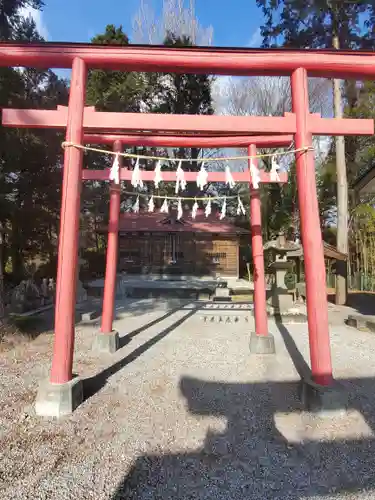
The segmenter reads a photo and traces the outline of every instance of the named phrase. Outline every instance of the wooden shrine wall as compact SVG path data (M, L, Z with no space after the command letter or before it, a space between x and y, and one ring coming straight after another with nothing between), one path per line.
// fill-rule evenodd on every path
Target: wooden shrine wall
M180 274L222 276L238 276L239 266L239 238L235 235L227 235L179 233L119 233L119 258L118 267L119 271L137 274Z

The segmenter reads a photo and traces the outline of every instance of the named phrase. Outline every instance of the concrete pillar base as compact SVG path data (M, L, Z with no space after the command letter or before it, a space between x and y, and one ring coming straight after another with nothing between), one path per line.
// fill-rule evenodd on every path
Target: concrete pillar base
M329 418L333 416L342 415L346 415L348 408L348 393L341 385L336 382L331 386L321 386L310 380L301 380L299 389L300 393L299 395L303 406L306 410L318 415L320 417L325 417Z
M37 415L45 417L55 417L59 418L70 414L83 402L83 385L81 380L77 376L68 382L63 384L54 384L47 380L41 382L37 395L35 406L35 410Z
M275 354L275 343L274 338L271 334L265 335L258 335L254 332L252 332L250 338L250 352L254 354Z
M119 334L115 330L110 333L105 333L99 332L96 336L93 343L93 350L97 352L113 354L119 349Z

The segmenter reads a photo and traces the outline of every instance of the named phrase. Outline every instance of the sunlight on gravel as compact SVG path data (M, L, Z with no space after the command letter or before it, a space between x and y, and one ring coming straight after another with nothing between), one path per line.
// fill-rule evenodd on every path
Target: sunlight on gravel
M90 347L98 329L96 325L78 327L74 371L82 377L88 399L70 416L59 421L36 418L33 408L38 382L49 374L53 335L43 335L32 341L0 355L0 387L2 404L0 411L0 496L1 500L26 499L118 500L123 499L318 499L375 498L374 480L375 460L375 400L373 396L375 376L375 335L340 326L331 327L332 352L336 378L341 379L349 394L349 412L323 419L304 411L297 397L298 375L276 324L271 322L270 329L275 336L277 356L251 356L248 349L249 337L253 324L249 311L243 310L237 323L204 323L199 312L186 307L167 315L171 305L165 301L131 301L117 311L116 329L129 339L115 355L96 355ZM309 361L307 325L287 325L287 329L304 358Z

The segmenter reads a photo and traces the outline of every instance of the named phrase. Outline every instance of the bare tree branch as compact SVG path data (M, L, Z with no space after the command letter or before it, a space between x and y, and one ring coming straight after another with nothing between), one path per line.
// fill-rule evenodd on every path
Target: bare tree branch
M283 77L252 77L250 78L233 78L221 80L217 79L219 85L214 93L216 106L222 109L216 110L223 114L244 115L282 116L286 112L291 112L291 91L289 78ZM329 81L325 79L315 78L309 78L310 113L320 113L324 116L332 116L332 100L331 85ZM225 89L220 88L223 81Z
M213 38L213 26L205 27L201 26L195 14L195 0L189 0L186 7L186 0L163 0L162 14L159 18L155 13L152 0L140 0L140 5L138 11L133 19L133 39L135 43L161 44L168 34L172 33L178 37L188 36L194 45L211 45Z
M239 78L217 77L213 89L214 108L217 114L227 114L241 116L249 115L260 116L281 116L292 110L290 79L286 77L263 77ZM310 112L319 113L323 116L332 116L332 88L329 80L317 78L309 78L309 92ZM325 144L321 137L314 140L314 145L317 151L317 160L321 159L322 153L322 148ZM246 150L241 150L241 155L246 154Z

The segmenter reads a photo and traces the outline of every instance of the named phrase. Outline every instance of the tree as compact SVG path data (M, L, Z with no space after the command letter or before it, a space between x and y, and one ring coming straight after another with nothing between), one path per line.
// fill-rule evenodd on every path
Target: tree
M362 118L375 119L375 85L373 81L362 82L348 81L345 86L344 93L346 105L344 109L344 116L352 118ZM375 144L374 136L351 136L346 139L346 146L349 184L353 185L357 179L363 175L374 164Z
M59 220L59 195L61 183L62 135L53 131L37 131L0 128L0 225L3 230L1 249L0 280L2 282L5 263L11 263L12 279L16 282L24 277L25 263L35 258L48 260L56 254L56 238ZM17 70L12 68L1 68L0 73L0 107L32 108L45 107L52 109L58 104L67 104L67 83L61 80L51 71L42 71L29 68ZM29 42L42 40L31 17L24 18L21 9L27 7L40 8L44 5L42 1L0 1L0 40L20 40ZM4 323L4 296L0 287L0 323Z
M135 43L160 44L164 42L170 34L181 39L188 38L193 45L201 45L206 46L211 45L213 37L213 30L212 26L205 28L200 24L195 14L195 0L188 0L188 7L185 0L163 0L162 5L162 14L158 18L152 8L153 4L152 0L141 0L139 9L133 20L133 38Z
M13 40L21 40L20 33L24 28L25 23L30 24L30 19L26 19L22 14L22 8L30 7L39 10L43 8L44 4L43 0L0 0L0 41Z
M87 105L93 105L98 111L125 112L139 112L150 106L152 79L141 73L97 70L90 70L88 75L87 96ZM103 195L107 186L105 182L85 182L82 195L84 215L81 220L81 231L88 247L101 252L103 248L97 236L97 228L104 225L108 220L108 197ZM91 43L111 45L129 45L129 38L124 32L122 26L107 25L104 32L94 37ZM85 156L85 161L92 168L109 168L113 159L110 156L87 152Z
M350 226L350 237L351 249L349 263L353 268L354 273L357 277L357 286L360 288L374 290L375 282L375 207L368 203L361 203L354 208L351 215Z
M361 284L373 289L375 284L374 277L375 273L374 260L374 240L375 228L374 209L375 197L371 195L362 195L353 191L353 195L349 201L350 210L349 229L349 263L351 274L357 277L356 284L360 287L359 276L364 277L365 282ZM375 119L375 86L373 82L369 81L361 83L353 81L349 81L345 83L344 91L346 106L344 111L346 117ZM374 165L375 142L373 136L365 137L358 136L347 138L346 145L349 184L353 186L358 179L369 169Z
M268 115L281 116L285 113L291 111L292 103L290 81L287 77L252 77L250 78L233 78L229 80L226 91L227 101L223 111L228 114L249 115ZM317 78L309 78L309 90L310 112L316 112L327 113L331 107L331 98L329 84L325 79Z
M59 196L61 184L61 170L62 154L61 143L63 139L63 135L50 130L33 131L25 130L7 130L3 132L4 146L2 172L5 179L5 195L9 201L8 208L1 215L8 221L5 225L9 227L9 233L8 237L13 274L17 279L21 279L24 273L24 260L31 258L36 255L50 257L55 251L56 235L58 230ZM38 78L22 75L24 84L23 91L16 106L33 107L47 107L52 108L59 104L67 104L67 88L52 72L48 72Z
M139 9L133 20L133 38L136 43L161 44L172 46L211 45L213 37L213 26L203 27L195 15L195 0L163 0L162 4L161 15L157 16L153 11L153 0L141 0ZM155 90L155 97L156 105L151 105L146 111L154 112L208 114L212 114L211 97L211 85L214 80L206 75L181 75L169 74L167 75L154 75L154 81L149 83ZM196 158L204 152L194 148L181 148L177 150L166 150L160 149L158 153L179 157ZM192 162L183 166L189 170L196 170L200 168L199 164ZM196 189L193 185L188 184L188 193L194 196ZM164 194L171 192L171 186L164 185L161 190ZM205 156L211 155L214 151L204 151ZM171 168L165 164L165 168ZM172 167L176 168L177 164Z
M142 74L131 72L110 71L98 70L89 70L87 90L87 104L95 106L98 110L103 111L132 112L139 111L142 100L142 95L145 89L145 82ZM96 36L92 39L92 43L110 45L123 45L125 46L129 44L129 37L123 32L122 25L117 28L113 25L107 25L104 33Z
M3 276L4 266L7 256L8 244L6 231L9 220L9 215L15 212L13 208L13 185L15 182L16 175L11 173L10 169L16 164L16 156L20 145L15 146L14 142L19 132L12 130L6 130L2 129L0 132L0 148L1 152L0 175L2 181L0 189L1 211L1 218L0 223L3 231L2 238L2 250L0 270L0 281L3 282ZM26 40L39 39L34 24L31 19L24 19L20 14L20 8L30 5L30 2L22 1L0 1L0 39L4 41L17 39ZM25 95L25 84L27 71L20 72L12 68L2 68L0 72L0 106L18 105ZM3 288L0 292L0 310L4 313L4 299ZM33 6L38 7L38 2L34 2Z
M212 80L208 75L192 74L172 74L159 75L153 89L154 100L155 104L150 107L150 111L155 113L178 114L211 115L213 112L211 93L211 84ZM184 162L183 167L185 171L198 171L200 167L199 163L193 161L199 158L202 152L199 148L180 148L174 151L169 151L169 155L174 154L177 160L180 158L191 159L191 162ZM164 41L164 45L176 47L192 46L191 40L187 37L178 37L171 32ZM186 196L193 196L197 194L197 187L192 183L188 183Z
M361 16L371 15L373 7L373 2L360 1L322 0L316 1L288 0L290 1L257 0L257 5L262 8L266 23L261 28L264 47L280 45L303 48L354 48L362 45L362 33L358 27L361 23ZM344 137L336 137L337 198L337 249L347 254L348 250L348 188L346 172L345 151ZM336 303L343 304L346 300L346 275L344 262L338 270L336 294ZM333 84L334 94L334 116L338 118L342 117L343 110L341 90L342 86L340 81L334 80Z
M361 46L363 39L363 35L358 28L362 23L360 17L371 13L373 6L373 1L329 0L257 0L257 4L262 10L266 22L261 27L261 33L264 47L281 46L304 48L315 48L334 47L334 38L338 37L340 47L353 48Z
M152 73L146 74L110 72L98 71L89 72L88 91L87 96L88 104L93 105L102 110L121 111L139 111L157 113L192 114L213 114L211 98L211 79L208 75L176 74L164 74ZM169 150L162 148L151 150L144 148L134 148L133 153L167 156L196 159L200 154L200 150L196 148ZM113 43L127 45L130 41L120 28L111 25L106 28L105 33L94 38L93 43ZM187 37L178 37L173 33L169 33L163 43L168 46L192 46L191 40ZM90 161L108 165L108 160L97 155L93 156L87 155ZM184 170L195 171L201 167L195 162L190 163L184 163ZM166 194L171 192L172 186L163 185L158 194ZM188 193L195 193L196 189L193 185L189 185ZM176 165L165 164L163 169L176 168ZM154 168L154 162L148 162L145 168Z
M226 97L225 102L217 103L222 113L233 115L264 115L281 116L291 111L291 91L289 78L280 77L271 78L261 77L254 77L252 78L233 78L228 81L223 93ZM279 160L280 164L289 170L288 185L281 189L276 185L266 185L261 188L263 231L263 236L267 240L276 235L281 228L286 231L292 227L295 234L299 232L299 215L297 205L297 193L294 158L287 157ZM311 112L321 112L325 114L330 106L331 97L329 85L326 80L312 77L309 81L309 92ZM266 158L259 165L270 171L270 159ZM276 150L260 149L260 153L270 153ZM315 147L319 152L320 141L315 140ZM247 150L240 150L238 154L247 155ZM241 168L247 168L245 162Z

